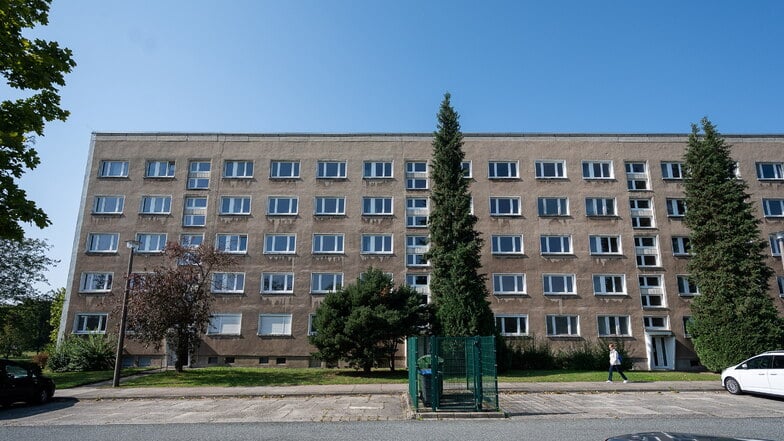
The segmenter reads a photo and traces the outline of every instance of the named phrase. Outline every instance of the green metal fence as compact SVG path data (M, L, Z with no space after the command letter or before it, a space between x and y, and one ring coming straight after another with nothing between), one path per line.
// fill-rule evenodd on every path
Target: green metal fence
M495 358L495 341L493 337L432 337L410 337L408 341L407 355L409 374L409 392L412 405L416 410L422 405L435 411L442 410L498 410L497 380Z

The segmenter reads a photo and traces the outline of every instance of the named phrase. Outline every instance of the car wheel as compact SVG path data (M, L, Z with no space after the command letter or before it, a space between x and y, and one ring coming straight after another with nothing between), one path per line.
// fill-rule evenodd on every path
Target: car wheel
M742 390L739 383L738 384L737 380L731 377L727 377L725 381L725 387L728 392L736 395L742 393Z
M48 402L51 397L49 392L46 388L42 388L42 389L38 391L35 397L35 403L39 404L43 404Z

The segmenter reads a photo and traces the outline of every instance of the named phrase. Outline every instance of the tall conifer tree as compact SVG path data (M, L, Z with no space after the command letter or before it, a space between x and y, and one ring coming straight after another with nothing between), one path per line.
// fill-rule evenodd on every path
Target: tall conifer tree
M494 318L487 299L486 276L479 274L482 240L474 227L478 219L471 214L471 197L469 191L469 180L464 177L462 163L464 159L463 138L458 121L459 117L450 104L450 94L446 93L440 107L437 130L434 134L431 178L433 187L431 195L432 206L429 219L430 237L430 250L428 254L432 269L430 285L436 309L434 331L439 334L449 336L478 335L492 335L494 330Z
M779 316L768 291L768 283L773 271L765 263L766 242L762 239L756 216L748 195L746 182L736 177L735 162L730 155L731 146L727 145L710 121L705 117L701 122L703 134L699 134L697 125L693 125L685 155L686 224L691 230L690 240L693 256L689 262L690 277L698 286L700 294L694 298L691 307L693 315L689 326L694 346L702 364L711 370L719 370L766 349L775 349L784 345L784 322Z

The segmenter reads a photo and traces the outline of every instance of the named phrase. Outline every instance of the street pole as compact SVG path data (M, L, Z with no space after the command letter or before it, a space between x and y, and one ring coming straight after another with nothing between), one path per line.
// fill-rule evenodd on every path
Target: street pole
M120 373L121 369L127 318L128 299L129 295L132 270L133 260L135 252L139 245L139 242L134 240L127 240L126 245L130 250L128 264L126 282L122 302L121 317L120 321L115 363L112 387L119 387L120 383Z

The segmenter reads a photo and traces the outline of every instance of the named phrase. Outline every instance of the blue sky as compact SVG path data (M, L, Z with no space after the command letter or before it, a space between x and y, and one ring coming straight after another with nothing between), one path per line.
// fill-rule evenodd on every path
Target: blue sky
M649 133L687 133L692 123L707 115L723 133L784 133L784 53L784 1L484 1L265 1L53 0L49 25L29 35L55 40L73 50L78 65L62 90L63 106L72 112L68 122L51 123L36 144L43 163L23 178L22 187L50 216L54 225L44 230L28 227L28 236L48 239L61 264L47 275L53 288L65 286L91 133L95 131L140 132L433 132L438 106L445 90L451 92L464 132Z

